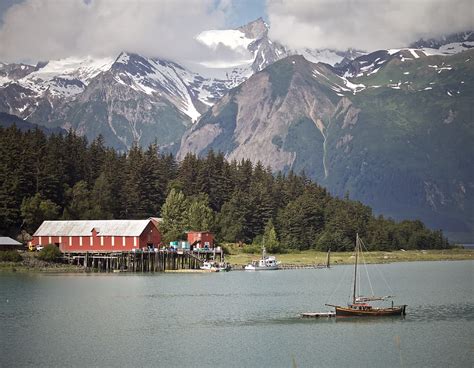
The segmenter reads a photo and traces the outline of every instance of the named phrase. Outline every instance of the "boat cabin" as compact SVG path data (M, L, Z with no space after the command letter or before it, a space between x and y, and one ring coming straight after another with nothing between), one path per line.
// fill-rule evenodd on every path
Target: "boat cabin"
M370 305L366 303L358 303L354 304L351 304L348 306L352 309L359 310L368 311L372 310L373 307Z
M270 256L263 259L261 259L257 261L253 261L252 264L257 267L273 267L277 266L277 262L275 257L274 256Z
M277 262L275 257L271 256L264 259L257 260L253 260L251 263L252 266L257 267L272 267L277 266L278 263Z

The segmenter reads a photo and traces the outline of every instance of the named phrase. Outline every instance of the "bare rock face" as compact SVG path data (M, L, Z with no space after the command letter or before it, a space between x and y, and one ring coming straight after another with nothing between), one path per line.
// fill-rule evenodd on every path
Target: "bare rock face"
M208 147L223 130L217 125L213 124L207 124L202 126L199 130L187 132L183 137L178 156L179 159L183 159L188 153L193 153L197 151L202 147Z
M408 218L421 218L433 227L467 231L474 227L468 213L473 211L474 178L468 157L472 157L472 121L468 90L464 89L466 74L462 69L471 70L469 55L450 58L458 64L452 73L443 75L433 68L437 57L409 58L401 53L392 56L392 61L377 60L379 53L363 58L361 62L372 62L365 80L350 81L335 68L322 64L313 64L298 56L291 56L276 62L231 91L205 114L182 138L178 159L190 152L203 156L208 150L221 151L230 160L248 159L271 167L275 171L302 171L337 195L343 196L348 191L353 198L368 204L378 212L397 219ZM444 78L451 86L455 78L460 92L455 97L447 93L443 85L431 95L431 77L425 80L427 73L436 73L436 78ZM409 74L400 70L400 63L414 63ZM412 78L403 85L392 82L393 74L399 78ZM372 77L372 69L380 66L380 75ZM462 142L453 147L451 141ZM385 86L379 84L386 77Z
M236 97L236 102L239 107L236 118L236 126L234 132L234 138L237 145L235 149L228 154L229 159L234 159L239 160L247 158L255 162L260 160L265 166L271 165L277 170L281 170L292 165L295 157L291 152L285 152L275 145L270 143L275 136L283 135L287 129L288 122L285 118L289 113L287 104L276 109L272 103L271 88L269 88L269 78L267 74L262 73L255 76L252 84L245 85ZM281 100L276 100L278 105Z
M223 151L230 160L249 159L254 162L260 161L264 166L270 166L277 171L284 171L297 165L306 165L311 153L313 162L319 162L317 166L318 175L324 177L324 148L328 124L336 109L334 102L320 90L321 86L312 75L312 64L297 56L276 63L275 68L254 75L249 80L216 104L182 140L178 158L182 158L189 152L200 153L205 152L210 148ZM317 137L313 143L316 149L304 147L307 142L303 139L300 146L298 134L307 130L310 137ZM210 125L218 125L221 129L210 129ZM224 136L227 143L222 146ZM283 84L280 77L284 79Z
M253 39L257 39L262 38L267 31L268 31L268 27L265 23L262 18L258 18L258 19L238 28L237 29L245 34L245 37Z

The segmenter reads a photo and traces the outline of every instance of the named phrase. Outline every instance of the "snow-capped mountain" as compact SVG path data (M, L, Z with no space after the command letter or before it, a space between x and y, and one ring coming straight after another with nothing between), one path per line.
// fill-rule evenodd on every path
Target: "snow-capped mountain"
M430 40L408 49L394 50L383 50L366 55L360 51L316 50L312 49L290 50L269 38L269 27L261 18L236 29L228 30L210 30L196 35L196 40L213 52L214 58L194 65L199 68L191 68L188 64L123 52L119 55L105 58L73 57L40 63L36 65L0 63L0 111L19 116L32 122L52 127L73 128L93 140L99 133L105 136L106 143L121 149L128 149L134 142L145 145L157 138L160 144L176 150L182 133L230 90L277 61L290 55L302 55L311 62L329 64L342 79L335 84L341 84L340 93L347 89L355 93L363 88L350 80L376 73L384 63L395 58L403 61L434 54L447 55L462 51L474 45L472 31L438 41ZM221 48L227 57L221 60L219 54Z
M0 85L4 86L13 82L25 88L27 88L37 93L37 95L42 95L47 92L56 95L67 97L82 92L89 81L101 72L110 69L114 59L110 58L97 59L89 57L83 58L70 58L55 60L43 63L39 63L35 66L23 64L8 64L0 67L0 75L3 77L0 80Z
M437 38L427 39L429 40L421 39L415 42L410 45L411 48L435 49L447 54L456 53L474 47L474 31L467 31L465 32L461 32L448 35Z
M235 76L235 84L239 84L255 73L260 71L277 61L291 55L302 55L308 60L315 63L322 62L332 65L339 63L345 59L351 60L365 53L364 52L355 50L346 50L346 51L323 49L290 49L286 48L281 44L269 38L269 26L264 22L262 18L256 20L236 29L228 30L213 30L205 31L196 36L196 40L202 44L213 50L217 50L219 47L228 49L234 52L234 57L225 61L217 60L205 61L200 64L208 69L204 73L212 75L222 69L226 70L227 75L231 73Z
M88 57L80 59L70 58L42 63L35 66L15 64L1 64L0 69L0 110L29 120L36 123L74 129L92 139L100 133L106 138L106 142L120 149L127 149L135 142L145 145L157 138L161 146L170 146L179 141L180 135L188 125L197 120L200 115L229 89L233 86L233 81L202 77L173 62L124 52L115 58L96 59ZM141 101L147 107L145 112L132 110L138 108L137 101ZM157 123L167 126L165 130L155 127L157 131L147 130ZM96 109L98 103L105 112ZM146 130L141 124L148 124ZM175 127L169 122L176 122Z
M241 27L231 30L209 30L196 36L196 40L211 49L227 48L233 51L233 57L224 61L217 59L202 62L200 66L205 68L204 73L196 73L176 62L147 57L130 53L122 53L117 57L98 58L86 57L69 57L64 59L38 63L37 65L17 64L0 64L0 110L42 124L56 124L66 128L74 126L64 114L64 106L72 106L88 88L93 81L104 73L112 74L115 82L132 89L137 93L144 94L151 100L165 100L177 109L190 123L194 122L229 90L239 85L253 74L262 70L276 61L296 52L287 50L280 44L269 39L268 34L269 26L260 18ZM302 54L312 61L322 61L332 64L346 56L346 53L326 50L302 50Z

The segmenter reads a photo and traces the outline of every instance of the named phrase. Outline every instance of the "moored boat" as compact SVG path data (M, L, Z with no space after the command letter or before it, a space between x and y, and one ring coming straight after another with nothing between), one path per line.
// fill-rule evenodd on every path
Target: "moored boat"
M200 266L200 270L211 272L218 272L220 271L218 267L215 266L214 262L204 262L202 266Z
M230 265L226 263L218 263L211 261L207 262L204 262L202 266L201 265L200 270L204 271L213 272L217 272L230 271L231 269Z
M358 266L360 255L362 251L362 241L357 234L356 240L355 253L354 275L354 279L352 297L352 302L346 306L342 306L330 304L325 304L335 308L336 317L379 317L386 316L405 315L407 305L401 305L395 306L392 301L391 306L387 307L381 306L374 306L370 304L370 302L379 301L385 301L394 297L392 296L364 296L358 295L357 280L358 282Z
M244 270L253 271L274 270L278 270L279 268L279 263L276 258L277 257L272 256L268 256L267 257L265 248L263 245L262 250L262 256L259 260L255 260L251 263L245 266Z

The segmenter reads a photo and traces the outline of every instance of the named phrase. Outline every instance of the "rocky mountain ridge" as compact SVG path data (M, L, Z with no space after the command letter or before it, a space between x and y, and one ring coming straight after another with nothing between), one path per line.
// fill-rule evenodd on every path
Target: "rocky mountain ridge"
M282 46L268 38L268 26L261 18L235 30L211 31L196 37L210 47L224 43L231 47L245 46L245 51L252 57L243 64L227 70L224 78L206 77L195 73L175 62L123 52L116 57L100 58L85 57L81 58L70 57L65 59L39 63L35 66L23 64L0 64L0 111L19 116L32 122L50 127L61 127L65 129L74 129L91 140L99 134L103 135L106 143L119 149L128 150L134 142L145 146L156 139L162 147L175 152L185 128L194 122L229 90L237 86L253 74L291 53Z
M354 198L370 205L378 212L397 218L421 218L431 226L467 236L474 231L474 187L473 166L468 157L473 157L471 145L474 130L472 119L473 113L470 101L474 95L473 84L474 50L468 50L451 56L430 54L422 50L403 49L376 52L356 59L353 64L337 67L309 62L300 56L290 56L273 64L228 93L205 114L184 135L178 157L182 158L189 153L205 154L209 150L221 151L231 160L249 159L270 166L277 171L302 171L337 195L342 196L347 192Z

